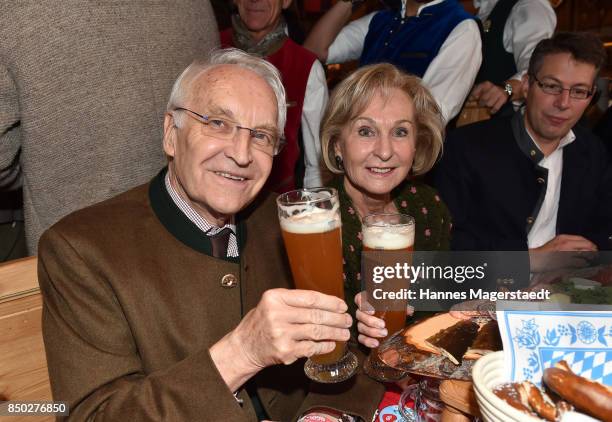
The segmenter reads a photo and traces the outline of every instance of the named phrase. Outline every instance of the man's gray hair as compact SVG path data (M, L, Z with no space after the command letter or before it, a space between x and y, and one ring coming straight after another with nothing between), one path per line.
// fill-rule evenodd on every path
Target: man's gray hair
M277 99L278 111L277 123L279 132L283 133L286 120L286 95L279 71L272 64L261 58L247 53L241 50L235 48L219 49L211 51L208 58L204 60L197 60L191 63L181 74L174 83L167 106L167 111L173 113L176 126L182 126L182 114L172 112L178 107L185 107L185 102L190 99L191 84L196 80L204 73L216 67L223 65L236 65L254 72L260 76L266 81L273 91Z

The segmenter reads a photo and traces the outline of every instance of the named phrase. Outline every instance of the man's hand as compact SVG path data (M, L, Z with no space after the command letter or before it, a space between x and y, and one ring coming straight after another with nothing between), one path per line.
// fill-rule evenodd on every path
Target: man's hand
M598 249L594 243L582 236L561 234L552 239L540 247L531 249L529 250L542 252L565 251L597 251Z
M480 106L490 108L490 113L493 114L497 113L500 109L509 99L507 92L502 88L488 81L485 81L475 85L470 94L469 99L475 101L477 101Z
M300 358L327 353L334 349L336 341L347 341L350 336L349 328L352 324L352 318L347 313L347 304L339 298L313 291L278 289L271 289L264 293L258 305L245 316L238 326L210 349L211 356L229 388L234 391L263 368L277 364L290 364Z
M531 273L538 273L548 271L554 271L563 268L579 268L585 266L596 257L598 248L593 242L581 236L561 234L555 237L540 247L530 249ZM555 253L553 252L575 252L573 253Z

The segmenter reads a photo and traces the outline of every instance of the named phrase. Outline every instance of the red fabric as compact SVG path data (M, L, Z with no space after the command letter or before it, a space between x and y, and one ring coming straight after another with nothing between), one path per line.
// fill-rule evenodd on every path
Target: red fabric
M233 32L232 28L228 28L220 32L220 38L221 46L222 48L226 48L233 47L232 36Z
M402 394L402 389L395 384L391 383L385 383L386 390L378 407L378 411L374 422L398 422L403 420L398 408L401 394ZM406 403L410 408L414 408L414 403L410 400Z
M381 410L388 406L394 405L398 405L402 391L396 384L387 383L385 392L381 401L379 405L379 410Z
M321 0L305 0L303 4L304 10L306 12L314 13L318 13L322 11L322 7Z
M280 155L275 157L271 174L266 184L267 189L280 193L295 189L295 167L300 154L298 139L298 132L300 128L303 103L309 75L316 56L288 38L279 50L266 58L270 62L279 69L287 95L287 101L289 105L287 112L287 120L284 130L287 143ZM230 28L221 32L221 48L233 47L232 35L234 31Z

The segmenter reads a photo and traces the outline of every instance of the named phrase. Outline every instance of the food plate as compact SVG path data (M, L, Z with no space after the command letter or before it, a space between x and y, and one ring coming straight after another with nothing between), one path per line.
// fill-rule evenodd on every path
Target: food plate
M505 374L504 365L504 356L502 351L497 353L491 354L480 360L474 366L473 377L474 389L478 404L486 422L538 422L540 419L528 415L514 408L493 393L493 388L498 385L509 381Z
M384 341L378 350L380 359L386 364L393 368L407 372L411 374L443 379L471 380L471 371L475 360L487 352L478 347L478 353L470 352L471 346L477 343L481 345L483 341L474 341L483 328L491 319L478 318L477 333L471 331L469 325L476 323L462 321L446 313L425 319L409 326ZM498 344L494 349L501 350L501 341L496 339L492 342ZM465 347L452 350L456 343L463 343Z

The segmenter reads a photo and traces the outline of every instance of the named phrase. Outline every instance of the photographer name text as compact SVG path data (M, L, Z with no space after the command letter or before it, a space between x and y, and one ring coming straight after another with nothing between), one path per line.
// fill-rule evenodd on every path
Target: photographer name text
M381 288L373 289L372 297L377 300L460 300L486 300L490 301L505 300L548 300L551 293L547 290L543 290L535 292L529 291L511 291L506 292L498 291L489 291L481 289L470 289L467 291L439 291L428 289L417 290L407 289L400 289L396 291L387 291Z

